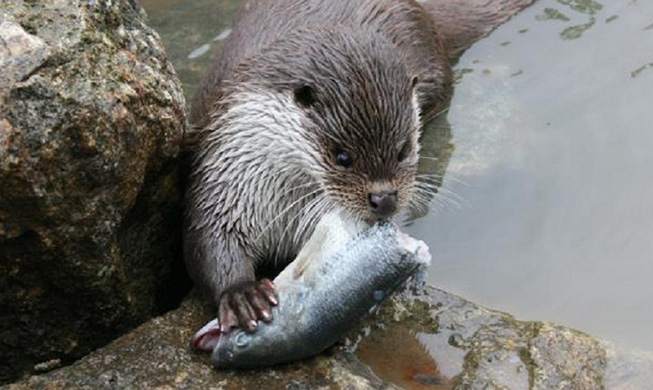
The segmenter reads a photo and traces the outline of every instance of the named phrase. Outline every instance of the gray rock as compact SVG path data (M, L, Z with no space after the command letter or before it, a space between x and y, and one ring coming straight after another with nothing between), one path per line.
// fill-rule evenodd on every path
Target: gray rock
M636 367L629 362L613 361L616 356L614 349L581 332L548 323L516 321L511 315L486 309L446 292L428 287L418 295L406 291L395 296L384 305L378 314L365 320L361 331L352 333L356 353L325 354L300 362L271 368L243 371L221 371L213 369L208 355L196 355L188 348L191 335L211 317L212 312L195 297L186 300L179 309L151 321L72 365L7 386L2 390L45 389L138 389L142 388L177 389L205 388L210 389L396 389L548 389L604 389L604 383L609 383L608 389L635 389L629 384L640 384L650 377L646 370L652 366L653 359L640 356Z
M391 380L406 388L412 388L425 377L433 378L437 383L459 389L601 389L606 366L606 351L599 341L579 331L547 323L519 321L507 314L486 309L451 294L429 287L425 292L414 297L404 295L394 298L394 305L386 307L379 320L386 325L371 343L364 339L359 346L364 361L373 366L381 378ZM379 347L387 338L401 339L405 346L410 345L412 360L427 362L409 365L402 371L409 372L400 383L396 378L401 376L387 377L383 375L383 367L401 364L401 360L384 358L384 347ZM384 336L384 333L393 332L397 319L404 327L412 330L401 336ZM398 345L387 349L395 351L403 347ZM377 364L379 359L385 360L384 365ZM409 338L417 339L412 343L406 342ZM432 323L424 322L428 318Z
M67 363L102 345L155 314L168 293L168 277L173 259L179 260L180 191L177 158L185 125L185 102L179 82L157 34L143 23L143 13L135 0L58 0L43 2L15 0L0 2L0 308L0 383L15 378L38 363L58 360Z
M218 371L213 369L208 355L197 356L190 351L190 336L211 316L211 312L196 299L192 298L184 302L180 308L159 318L154 319L70 366L39 376L34 376L21 382L2 388L6 390L31 389L241 389L280 389L305 390L338 388L347 389L385 389L394 388L377 379L351 355L346 354L330 357L325 355L297 364L282 366L277 368L246 371Z

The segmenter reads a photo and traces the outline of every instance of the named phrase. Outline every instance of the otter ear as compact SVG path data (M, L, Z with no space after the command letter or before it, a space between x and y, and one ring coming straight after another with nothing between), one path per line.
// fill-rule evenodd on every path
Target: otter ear
M316 101L315 91L312 86L308 85L303 85L299 87L296 87L293 91L294 98L297 103L302 106L308 108L312 106Z
M418 76L413 76L411 80L411 88L416 88L414 87L418 84L419 80Z

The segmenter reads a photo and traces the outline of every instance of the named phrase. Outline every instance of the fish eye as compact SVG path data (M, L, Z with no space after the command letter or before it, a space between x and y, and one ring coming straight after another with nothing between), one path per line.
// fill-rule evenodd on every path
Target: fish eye
M243 332L236 336L235 340L235 344L239 347L244 347L248 345L250 341L251 338L249 334Z
M343 151L339 150L334 153L335 154L335 158L336 164L340 165L341 166L347 168L351 167L353 163L353 158L347 153Z

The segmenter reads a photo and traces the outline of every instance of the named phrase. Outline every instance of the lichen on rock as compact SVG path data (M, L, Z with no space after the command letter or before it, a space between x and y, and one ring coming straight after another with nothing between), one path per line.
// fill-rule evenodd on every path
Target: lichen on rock
M0 383L14 378L40 362L58 358L67 363L104 344L158 312L167 293L171 264L180 261L180 190L177 159L186 124L185 102L180 84L156 32L145 25L143 12L134 0L95 1L91 0L61 0L38 2L17 0L0 4L0 308Z
M625 372L623 365L610 363L611 359L620 359L610 347L579 331L547 323L518 321L508 314L486 309L454 295L427 286L418 296L407 290L382 304L381 312L367 318L358 326L362 327L355 351L324 353L313 358L289 364L250 370L217 370L212 367L209 354L194 355L189 344L192 334L215 314L206 303L192 295L177 309L152 320L69 366L7 386L6 390L59 389L169 388L182 389L354 389L500 389L513 390L562 389L596 390L604 388L605 381L611 384L610 389L635 389L629 383L644 383L653 360L640 358L624 378L617 376ZM612 364L615 369L607 370L606 364Z

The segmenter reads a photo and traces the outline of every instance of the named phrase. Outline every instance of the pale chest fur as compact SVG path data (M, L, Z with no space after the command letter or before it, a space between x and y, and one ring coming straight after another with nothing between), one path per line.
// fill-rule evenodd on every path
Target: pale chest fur
M234 103L220 115L216 116L207 131L206 142L196 161L193 187L191 193L203 218L196 218L196 227L213 234L227 234L241 241L242 247L250 251L246 254L257 261L272 259L286 259L294 256L312 230L315 221L328 207L320 179L321 174L316 162L320 157L303 125L304 116L289 96L266 91L248 92L233 95L231 99Z

